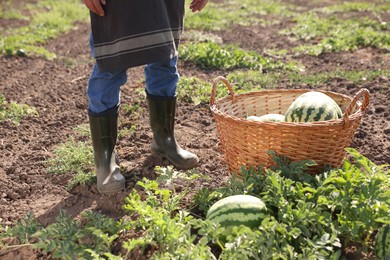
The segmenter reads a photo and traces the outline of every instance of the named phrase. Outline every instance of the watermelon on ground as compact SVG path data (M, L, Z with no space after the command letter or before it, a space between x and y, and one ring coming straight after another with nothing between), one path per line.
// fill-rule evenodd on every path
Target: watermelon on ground
M375 242L375 252L377 259L384 260L389 260L390 258L390 225L383 225L378 231Z
M262 220L268 215L267 211L266 206L262 200L254 196L248 195L233 195L222 199L218 201L210 207L205 218L213 222L218 223L223 227L227 228L231 228L235 226L244 225L250 228L256 228L260 225Z

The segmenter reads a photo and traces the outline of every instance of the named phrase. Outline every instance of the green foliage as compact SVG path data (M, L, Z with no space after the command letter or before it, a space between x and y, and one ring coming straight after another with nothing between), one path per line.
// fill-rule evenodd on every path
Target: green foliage
M114 235L116 234L123 229L123 222L121 221L117 221L113 219L93 211L87 211L82 213L83 220L85 223L83 227L84 228L89 230L90 231L96 231L92 229L97 229L101 231L102 233L106 233L109 235Z
M383 4L364 2L342 2L344 3L336 4L332 5L321 8L315 9L321 12L329 14L329 13L346 12L360 12L367 11L377 13L387 12L390 8L390 4L388 3L381 3Z
M120 125L118 133L118 137L121 138L133 135L137 130L139 125L138 125L137 121L138 121L140 117L140 113L141 113L143 109L142 108L138 102L134 102L136 103L128 104L122 104L120 110L120 114L124 116L119 118L120 122L119 123Z
M199 13L187 13L185 17L185 23L187 28L192 29L216 30L228 27L237 16L237 14L233 13L225 13L225 11L220 9L220 5L213 3L209 3L207 7Z
M130 124L128 125L122 124L121 127L118 132L118 138L125 138L123 137L131 136L137 132L138 126L137 124Z
M333 71L317 73L301 73L285 71L281 72L272 72L264 73L254 70L235 70L227 75L227 79L234 89L235 93L261 90L262 89L272 89L278 87L283 81L294 85L301 84L306 84L314 86L329 83L336 79L338 81L343 80L352 83L370 82L380 77L390 77L390 72L385 70L343 70L339 69ZM226 96L229 93L225 93Z
M307 173L307 169L308 170L310 166L314 166L317 164L312 160L304 160L296 162L290 161L288 157L278 155L273 151L268 151L267 153L273 160L276 164L276 166L271 166L270 169L276 171L280 171L282 176L291 180L300 182L305 183L313 183L313 177Z
M266 58L253 51L246 51L234 45L228 45L222 46L214 42L204 42L202 43L197 43L182 45L179 51L180 57L181 58L186 61L191 61L201 68L206 70L215 69L233 70L234 69L246 68L256 70L290 69L291 70L295 69L295 65L291 64L287 65L281 62Z
M297 25L290 29L283 30L282 32L301 40L312 41L316 43L310 44L302 45L294 49L299 53L306 53L312 55L318 55L325 52L352 51L360 48L369 47L373 47L386 50L390 50L390 37L388 33L388 24L361 18L355 20L349 19L341 20L333 16L329 17L320 17L313 12L311 12L295 17Z
M293 10L295 7L294 5L285 3L281 1L261 0L244 0L235 2L241 4L241 9L247 9L247 15L248 13L248 9L250 15L259 14L264 15L271 14L279 16L291 16L293 13L289 10Z
M214 258L210 250L202 240L196 243L196 236L191 234L192 227L191 222L193 218L188 212L180 209L180 202L184 193L173 195L169 189L159 188L157 182L144 179L143 181L136 183L143 188L145 195L145 200L142 200L138 192L133 190L126 199L123 208L131 216L138 216L137 220L128 224L130 227L143 230L143 236L139 238L134 238L125 242L122 246L130 252L135 249L140 249L145 252L147 247L159 248L158 252L155 252L154 257L160 259L175 259L175 258L191 256L189 259L212 259Z
M134 116L139 117L139 115L142 111L142 109L139 103L136 103L132 104L122 104L120 108L121 112L122 113L127 116Z
M276 226L275 235L282 235L277 240L270 244L268 248L277 248L283 257L293 256L298 259L305 259L323 257L335 257L341 253L340 249L342 245L347 245L351 242L361 244L363 252L372 250L369 240L373 233L384 223L389 223L390 218L388 214L390 205L390 182L388 178L390 171L384 166L377 166L351 148L347 149L353 158L354 164L346 160L342 169L333 169L315 176L304 173L305 169L313 163L309 161L297 162L289 162L287 158L279 157L270 151L278 165L274 168L269 170L251 168L242 170L242 180L233 176L225 186L214 190L202 189L193 200L204 215L211 204L221 198L236 194L248 194L260 197L266 204L271 213L270 220ZM262 231L267 225L263 222L260 228ZM263 230L262 235L269 236Z
M94 165L93 160L93 150L91 145L87 143L82 142L78 142L73 138L72 138L66 142L59 145L53 150L54 157L46 161L47 165L48 165L47 172L56 174L71 173L80 173L89 172L92 166Z
M313 165L312 161L291 162L286 158L269 151L277 165L271 169L256 168L242 169L242 178L232 175L223 186L210 189L203 188L193 197L194 204L187 208L183 207L183 199L189 194L191 181L200 177L196 171L182 172L176 171L172 168L156 168L157 180L144 179L137 183L140 190L133 190L124 201L123 209L128 215L125 220L118 221L93 212L84 212L80 223L61 212L56 222L44 228L30 215L18 224L2 233L1 237L17 237L21 242L47 252L54 258L69 259L75 258L112 259L128 258L135 250L156 259L340 259L343 246L347 246L350 242L362 245L362 252L370 252L373 246L368 240L382 225L390 223L390 188L389 171L386 165L378 166L373 163L353 149L348 149L351 159L345 160L343 168L335 169L314 176L304 173L308 166ZM229 236L219 225L204 219L205 214L210 206L219 199L236 194L247 194L259 197L266 203L269 213L257 229L253 230L242 226L233 228ZM126 255L113 255L112 250L113 242L120 238L124 239L121 251ZM187 180L189 185L180 191L175 188L178 180ZM121 235L130 233L137 234L128 238Z
M3 0L0 6L0 19L25 19L25 17L21 14L20 10L15 10L12 6L12 1L10 0Z
M12 227L7 229L3 237L13 237L18 239L19 243L23 244L27 244L35 233L41 229L42 229L42 227L39 223L31 211L25 217L20 220Z
M256 70L234 70L226 76L227 79L236 94L267 89L274 89L282 82L288 82L291 84L302 84L317 85L329 83L334 79L340 80L341 79L353 83L358 83L367 81L371 81L378 77L390 77L390 72L381 70L349 71L341 70L312 74L303 74L295 72L270 72L266 73ZM201 104L209 104L211 95L212 82L207 82L195 77L186 77L182 76L179 80L177 90L177 94L178 98L186 102L191 103L196 105ZM223 83L218 83L217 88L216 99L229 95L229 91Z
M98 256L110 253L112 242L118 237L117 233L120 229L120 223L99 214L90 212L83 213L83 217L87 224L83 226L61 211L59 216L56 222L37 232L33 236L39 241L33 246L49 253L55 258L66 259L89 259L93 255Z
M72 137L66 142L60 144L53 149L53 157L45 161L47 167L46 171L50 174L57 174L74 173L73 177L68 181L67 189L71 190L79 185L90 185L96 182L96 175L93 170L94 166L94 158L92 145L90 144L91 132L90 134L89 124L83 124L74 128L73 130L77 135L78 138L87 139L87 141L76 141L76 137Z
M210 101L210 97L212 86L211 82L206 82L199 79L195 77L180 77L177 88L177 94L178 98L186 102L196 104L194 105L202 104L206 104Z
M81 242L84 235L80 231L79 226L75 220L73 220L64 213L62 210L60 215L57 219L56 223L50 225L46 228L35 233L34 237L38 238L39 240L35 245L35 247L39 248L46 252L52 252L54 258L70 259L74 259L83 251L83 247L78 244L79 240Z
M367 81L371 81L379 77L390 77L390 72L381 70L348 71L342 70L333 71L313 74L303 74L295 72L272 72L264 73L258 70L235 70L225 76L236 94L265 89L274 89L283 81L294 85L301 84L317 85L329 83L334 79L340 80L341 79L353 83L358 83ZM177 94L178 98L186 102L191 103L196 105L201 104L209 104L211 95L212 82L207 82L195 77L186 77L182 76L179 80L177 90ZM229 95L229 91L223 83L218 83L217 88L216 99Z
M383 166L377 166L364 157L359 154L353 149L349 149L350 154L354 155L355 165L348 161L344 162L343 169L331 172L327 179L323 182L314 195L318 200L317 205L324 208L331 208L337 217L337 229L341 236L353 241L361 243L367 247L369 239L375 230L377 230L382 223L390 223L390 217L388 213L390 210L390 184L389 177L390 171Z
M271 89L275 88L281 79L280 73L272 73L274 72L267 73L263 73L258 71L250 70L237 70L227 75L227 79L231 85L238 87L235 90L236 93L255 91L263 89Z
M182 41L184 42L188 41L193 42L205 42L210 41L222 44L223 42L222 38L216 34L209 32L194 30L185 30L182 36Z
M244 68L261 69L261 64L256 58L257 54L256 56L253 52L252 55L241 49L235 46L230 45L225 47L225 48L218 44L213 42L207 42L203 43L196 43L188 45L182 45L180 52L180 57L186 61L190 61L194 63L198 66L203 69L229 69Z
M29 54L35 54L42 55L48 58L54 58L55 54L50 52L40 45L48 40L57 36L62 33L71 29L76 21L86 21L88 14L86 8L82 7L80 1L75 0L67 1L45 0L41 0L36 4L29 6L32 17L31 22L26 26L9 30L6 35L0 41L0 54L13 55L18 54L22 55Z
M90 128L89 124L87 123L88 124L83 124L79 125L72 129L72 130L80 136L82 137L86 137L90 138L91 137Z
M293 84L307 84L314 85L325 84L330 82L334 79L338 79L338 80L342 79L354 83L359 83L367 81L373 81L375 78L383 76L384 77L390 77L390 72L385 70L365 70L359 71L353 70L349 71L343 70L335 70L332 71L314 74L307 74L305 75L297 73L288 73L287 77L289 81Z
M156 166L155 171L158 176L155 180L160 184L169 185L173 184L176 180L184 180L190 182L196 179L203 178L203 179L207 179L207 177L199 173L194 169L189 170L185 171L179 171L174 169L173 166L164 167Z
M260 90L264 88L269 89L275 87L278 81L279 75L275 73L263 73L257 70L249 70L245 71L237 70L227 75L227 79L231 85L235 93L240 93ZM195 77L181 77L178 82L177 93L178 98L186 102L191 103L196 105L201 104L208 104L210 101L212 86L212 82L207 82ZM217 85L217 90L216 97L221 98L229 95L229 91L224 84L221 83Z
M82 213L82 221L80 223L70 217L64 211L60 211L55 223L51 224L46 227L42 227L32 213L30 213L13 227L8 229L6 234L4 234L0 237L13 237L17 238L21 244L16 246L30 246L51 254L52 257L58 259L93 259L102 259L97 257L106 256L115 256L111 254L111 247L113 242L117 239L119 231L123 228L123 222L112 219L91 211ZM4 250L11 249L15 246L4 245ZM83 225L81 223L86 223Z
M207 30L215 30L226 29L230 26L235 25L240 25L244 26L258 24L266 25L277 22L278 17L290 16L292 14L289 10L294 8L280 1L260 0L230 0L232 1L216 2L209 2L206 8L205 8L199 13L187 13L185 23L187 28ZM273 19L260 19L260 15L265 16L274 14Z
M15 102L11 101L12 102L7 102L4 96L0 93L0 121L10 120L14 123L18 125L23 118L29 116L38 116L38 112L35 108L25 104L19 104Z
M89 173L81 172L77 172L68 183L67 188L69 190L71 190L77 186L91 185L97 182L95 172L87 172Z

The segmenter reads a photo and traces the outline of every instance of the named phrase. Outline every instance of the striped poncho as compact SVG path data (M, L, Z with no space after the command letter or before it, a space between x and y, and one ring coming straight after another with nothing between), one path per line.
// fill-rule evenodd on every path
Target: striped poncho
M108 0L106 5L104 6L105 16L101 17L91 12L91 25L94 44L94 54L100 70L105 71L117 71L162 60L166 60L172 58L177 55L178 46L183 29L184 9L185 0Z

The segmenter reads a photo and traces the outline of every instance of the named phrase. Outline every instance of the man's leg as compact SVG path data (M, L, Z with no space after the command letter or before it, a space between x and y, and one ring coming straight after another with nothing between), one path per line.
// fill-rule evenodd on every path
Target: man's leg
M115 151L115 146L117 139L117 129L120 98L120 87L127 82L127 78L126 71L114 72L104 72L100 71L96 63L88 82L88 113L94 153L94 159L96 168L97 180L97 188L100 193L107 194L114 194L122 190L125 186L125 180L123 176L120 172ZM91 48L93 53L93 44L91 39Z
M177 69L177 57L166 61L160 61L155 63L149 64L145 67L146 85L146 90L148 102L150 118L150 122L153 133L153 138L151 148L152 152L165 156L172 164L181 169L189 169L195 167L199 160L196 155L186 150L182 149L176 141L174 134L174 129L176 110L176 89L179 76Z

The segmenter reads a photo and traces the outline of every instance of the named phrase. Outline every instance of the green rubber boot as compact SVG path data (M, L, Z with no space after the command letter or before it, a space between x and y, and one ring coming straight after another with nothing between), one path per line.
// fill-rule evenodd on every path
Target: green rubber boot
M116 107L103 113L95 114L89 112L89 118L94 154L94 159L96 168L97 180L97 188L100 193L105 194L114 194L119 192L125 188L125 177L120 173L120 169L117 163L117 158L114 150L117 138L118 107Z
M153 138L151 146L152 153L154 153L166 157L175 167L182 169L190 169L196 166L199 161L198 157L194 154L186 150L182 149L176 141L174 134L174 128L176 108L176 97L160 97L149 95L147 95L150 118L150 123L153 133Z

